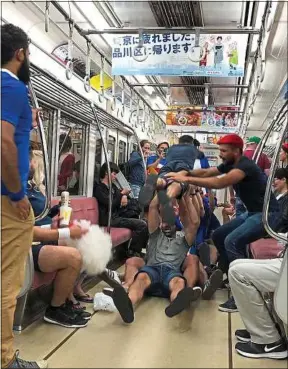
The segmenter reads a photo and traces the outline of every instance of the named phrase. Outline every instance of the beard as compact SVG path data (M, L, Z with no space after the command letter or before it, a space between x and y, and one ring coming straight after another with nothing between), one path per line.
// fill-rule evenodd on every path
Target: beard
M30 79L30 71L28 59L25 55L25 58L19 70L17 75L20 81L22 81L26 86L29 83Z

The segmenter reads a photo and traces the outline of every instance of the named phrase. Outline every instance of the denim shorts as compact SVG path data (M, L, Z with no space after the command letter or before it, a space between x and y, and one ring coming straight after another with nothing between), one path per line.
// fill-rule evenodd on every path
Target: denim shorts
M180 277L186 281L181 272L180 269L175 269L167 265L161 264L160 265L150 266L146 265L140 269L135 277L135 280L138 274L143 273L147 273L151 281L151 285L145 292L145 294L152 296L170 298L170 293L169 284L172 279L176 277Z

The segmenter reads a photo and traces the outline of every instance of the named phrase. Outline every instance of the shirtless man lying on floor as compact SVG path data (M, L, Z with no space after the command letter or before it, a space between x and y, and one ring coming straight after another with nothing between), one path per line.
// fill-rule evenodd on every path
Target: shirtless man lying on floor
M140 268L128 292L121 286L117 286L109 293L124 322L131 323L134 321L134 313L133 306L140 302L145 293L153 296L170 298L170 303L165 310L167 317L173 317L189 307L191 302L197 300L200 296L203 290L199 287L191 287L186 285L186 280L181 271L181 268L189 249L193 243L199 223L198 215L190 196L190 188L179 201L179 207L180 215L184 228L184 237L176 238L176 231L175 226L170 226L162 222L160 214L162 209L159 205L158 199L156 195L150 204L148 218L148 228L150 234L146 258L146 265ZM218 271L215 275L214 283L210 283L214 291L215 283L222 282L222 273ZM192 188L191 196L196 191Z

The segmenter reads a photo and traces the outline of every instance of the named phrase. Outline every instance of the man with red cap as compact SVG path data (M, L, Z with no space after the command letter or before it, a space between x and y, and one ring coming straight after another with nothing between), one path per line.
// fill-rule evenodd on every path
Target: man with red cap
M237 196L241 199L248 211L235 219L215 230L212 236L213 241L220 255L219 260L219 265L223 272L228 275L229 264L236 259L240 259L247 258L247 254L246 245L259 239L265 236L266 232L262 222L262 212L267 181L267 177L255 162L243 155L243 148L244 144L242 138L235 134L230 134L221 138L218 142L220 153L220 157L224 162L217 167L213 167L206 169L198 169L190 171L186 176L178 173L168 173L167 177L179 182L193 184L202 187L220 189L233 186ZM273 193L270 198L269 211L269 223L273 226L276 222L279 210L278 203ZM229 312L235 312L237 309L233 296L225 303L219 306L219 310Z
M280 153L280 160L282 164L283 169L288 167L288 143L284 143L282 146L282 149Z

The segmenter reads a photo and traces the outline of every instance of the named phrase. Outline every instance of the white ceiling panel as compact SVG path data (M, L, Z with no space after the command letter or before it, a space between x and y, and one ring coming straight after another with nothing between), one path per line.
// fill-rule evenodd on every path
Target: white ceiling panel
M237 2L231 1L226 2L213 0L215 1L202 1L202 7L204 22L204 26L220 26L224 28L227 27L231 27L235 26L235 23L240 23L241 16L242 2L240 1Z

